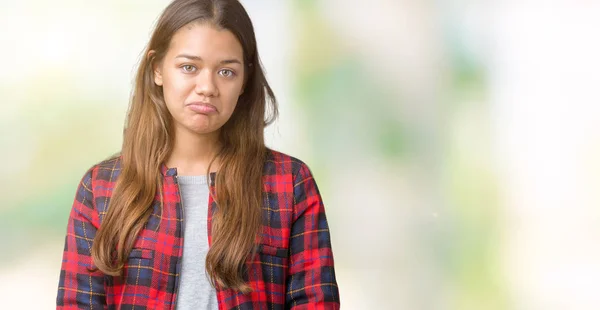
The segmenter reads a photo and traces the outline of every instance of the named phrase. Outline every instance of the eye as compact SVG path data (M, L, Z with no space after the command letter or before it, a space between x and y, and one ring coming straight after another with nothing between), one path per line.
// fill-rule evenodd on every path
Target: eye
M228 78L235 76L235 72L229 69L223 69L218 72L221 76Z
M185 65L181 66L182 70L186 73L191 73L195 72L196 69L197 68L192 65Z

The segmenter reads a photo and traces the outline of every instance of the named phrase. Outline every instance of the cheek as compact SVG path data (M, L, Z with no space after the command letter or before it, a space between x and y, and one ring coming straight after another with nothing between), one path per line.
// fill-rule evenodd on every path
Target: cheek
M171 74L173 73L165 75L164 79L163 88L165 99L173 99L185 97L193 87L193 83L178 74Z
M243 84L240 82L241 83L237 83L230 85L229 86L227 91L228 97L228 99L233 102L237 102L242 93Z
M237 86L228 89L227 94L226 96L222 96L222 103L226 106L227 110L231 112L232 113L236 106L238 102L240 94L241 94L241 87Z

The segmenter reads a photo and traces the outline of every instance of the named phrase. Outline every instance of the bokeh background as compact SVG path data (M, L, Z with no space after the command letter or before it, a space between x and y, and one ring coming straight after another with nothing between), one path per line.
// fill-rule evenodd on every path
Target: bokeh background
M600 5L599 1L485 0L243 0L254 22L263 63L280 103L281 117L267 132L268 145L306 161L313 171L322 193L329 220L343 309L600 309L598 282L600 278L600 175ZM95 1L55 0L0 1L0 164L0 309L52 309L54 305L66 223L79 179L90 166L118 151L135 66L166 0Z

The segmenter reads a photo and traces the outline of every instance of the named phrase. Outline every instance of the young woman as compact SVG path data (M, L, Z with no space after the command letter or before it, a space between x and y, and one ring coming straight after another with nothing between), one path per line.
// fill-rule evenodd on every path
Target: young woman
M159 20L139 67L126 124L122 149L119 155L93 166L81 179L70 215L57 297L57 309L339 309L339 296L335 275L328 226L321 197L308 167L300 160L266 148L262 130L277 116L277 106L260 64L253 27L245 10L237 0L175 0L165 10Z

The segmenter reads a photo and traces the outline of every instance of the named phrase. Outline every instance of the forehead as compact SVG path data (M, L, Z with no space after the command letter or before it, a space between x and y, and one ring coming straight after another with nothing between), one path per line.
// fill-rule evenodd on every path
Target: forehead
M224 59L237 58L243 62L243 49L240 43L233 33L226 29L220 29L210 24L202 23L193 23L183 27L176 32L171 40L168 53L171 57L175 57L180 54L187 54L197 56L207 61L218 61Z

